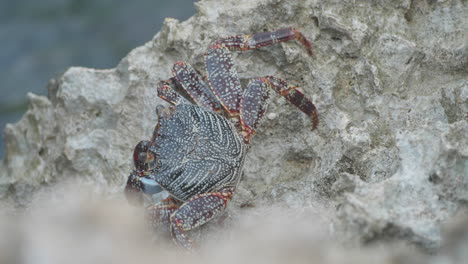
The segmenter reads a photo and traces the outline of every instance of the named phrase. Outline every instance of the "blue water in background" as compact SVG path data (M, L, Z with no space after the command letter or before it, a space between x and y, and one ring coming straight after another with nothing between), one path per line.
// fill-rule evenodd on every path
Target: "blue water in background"
M4 154L3 131L6 124L17 122L27 109L26 93L31 92L42 95L47 95L46 85L49 79L59 74L72 66L79 66L97 68L113 68L128 52L150 40L159 30L165 17L172 17L183 21L195 13L192 0L41 0L0 0L0 128L2 132L2 139L0 143L0 160Z

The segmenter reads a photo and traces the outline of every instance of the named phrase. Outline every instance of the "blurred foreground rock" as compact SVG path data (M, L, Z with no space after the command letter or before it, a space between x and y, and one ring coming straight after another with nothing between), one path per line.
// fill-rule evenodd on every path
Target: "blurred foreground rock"
M232 217L223 228L228 229L247 214L254 214L272 206L292 209L299 218L319 218L325 225L321 227L341 244L364 245L404 243L431 253L439 253L442 244L441 227L456 214L466 211L468 202L468 89L467 1L312 1L253 0L227 1L204 0L196 3L197 14L183 23L169 18L153 40L134 50L114 69L100 70L73 67L49 83L49 97L30 95L30 108L19 123L7 126L4 137L7 150L0 172L0 196L5 208L30 207L37 191L46 189L52 193L60 183L72 179L76 188L87 186L102 194L120 194L127 176L132 168L131 156L134 145L140 140L149 138L156 122L155 105L165 103L156 96L155 83L171 76L170 70L175 61L183 60L203 71L203 53L210 42L224 36L243 34L292 26L298 28L313 43L314 55L310 58L301 46L293 42L233 55L240 75L245 80L256 76L273 75L283 78L300 87L316 104L320 117L319 129L312 132L306 117L280 98L274 98L268 110L270 114L255 137L245 163L243 180L229 210ZM258 225L268 225L268 215L257 213ZM460 245L465 250L468 246L465 239Z

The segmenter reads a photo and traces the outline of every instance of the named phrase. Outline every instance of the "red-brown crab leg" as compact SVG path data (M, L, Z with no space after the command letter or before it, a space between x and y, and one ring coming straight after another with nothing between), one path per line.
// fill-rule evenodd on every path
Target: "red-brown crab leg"
M303 93L297 90L295 86L289 86L285 80L271 76L255 78L249 84L243 95L241 102L240 115L240 120L243 132L244 132L244 142L249 143L250 138L255 132L255 130L259 122L265 113L268 97L269 99L269 89L272 89L291 103L304 113L311 119L312 125L312 129L315 129L318 123L318 117L316 107L309 99L305 97Z
M250 136L254 134L258 123L264 115L266 110L267 105L267 101L269 97L269 82L264 78L259 77L254 79L249 82L247 88L244 92L241 102L240 113L240 122L243 133L245 143L249 143Z
M176 211L172 215L170 220L171 222L171 231L172 237L176 244L186 249L190 250L193 248L193 244L185 233L190 230L204 224L223 212L227 205L233 194L234 188L227 187L218 192L214 192L197 195L192 198L185 203Z
M312 55L312 50L310 42L305 38L303 34L293 28L283 28L278 30L270 32L262 32L249 35L242 35L223 38L212 43L209 47L205 57L205 65L207 72L207 79L215 95L219 100L224 109L228 112L230 116L238 116L240 112L242 92L242 88L236 71L234 65L230 51L245 51L275 44L275 43L284 42L295 39L305 47L309 55ZM290 96L289 100L298 107L300 105L297 101L302 93L299 92ZM308 110L300 108L303 112ZM293 96L297 97L294 100Z
M173 67L172 73L178 82L194 101L198 105L206 108L211 110L215 112L220 112L222 108L218 100L215 96L211 90L203 80L203 78L193 67L188 64L184 62L176 62Z
M156 229L165 231L170 232L170 217L179 207L172 198L168 198L163 200L160 204L150 206L146 208L146 219L151 226Z
M216 45L214 46L210 46L205 56L205 65L207 72L207 78L213 92L219 100L222 106L230 116L236 116L239 114L240 100L242 93L242 89L232 58L231 54L227 48L220 45Z
M191 103L178 93L176 91L173 87L181 87L181 85L180 85L175 77L159 82L157 89L157 93L160 98L174 105L185 103Z
M271 86L269 87L271 88L286 99L304 113L311 119L312 125L312 129L316 128L318 124L318 117L317 110L315 106L303 93L298 90L296 86L289 85L285 80L272 76L266 76L265 79L267 79Z
M295 39L305 47L309 55L312 55L312 47L310 43L303 34L294 28L291 27L287 28L282 28L275 31L269 32L262 32L256 33L249 35L241 35L228 37L220 39L212 43L210 47L215 49L219 45L227 48L232 51L244 51L272 45L276 43L289 41Z

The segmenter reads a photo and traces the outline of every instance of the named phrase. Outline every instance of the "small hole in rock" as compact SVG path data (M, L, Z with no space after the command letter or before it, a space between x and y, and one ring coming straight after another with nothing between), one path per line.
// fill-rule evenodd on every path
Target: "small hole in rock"
M428 180L432 183L437 184L441 182L441 179L437 173L431 173L429 176Z

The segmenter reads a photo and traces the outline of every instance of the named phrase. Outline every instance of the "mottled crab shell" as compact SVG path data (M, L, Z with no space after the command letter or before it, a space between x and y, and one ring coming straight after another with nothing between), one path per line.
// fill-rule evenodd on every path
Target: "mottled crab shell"
M243 163L246 151L246 147L229 120L221 116L196 105L183 104L175 106L174 111L168 116L160 115L149 151L155 155L157 165L150 175L153 179L178 200L185 201L196 195L216 191L224 187L237 186L241 176Z

